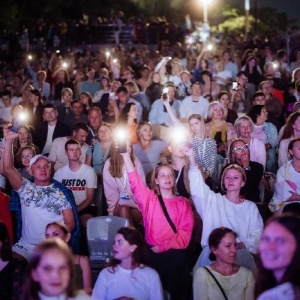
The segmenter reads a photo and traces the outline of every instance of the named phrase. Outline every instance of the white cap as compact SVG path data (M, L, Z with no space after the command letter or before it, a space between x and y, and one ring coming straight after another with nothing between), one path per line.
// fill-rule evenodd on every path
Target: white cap
M32 165L38 161L36 160L43 159L44 159L48 161L49 162L51 162L50 159L46 156L40 154L35 156L30 160L29 167L30 169Z

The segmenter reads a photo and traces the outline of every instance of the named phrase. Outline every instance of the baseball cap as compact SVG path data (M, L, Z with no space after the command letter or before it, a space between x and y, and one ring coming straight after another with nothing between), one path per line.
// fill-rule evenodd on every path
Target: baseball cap
M32 168L30 167L38 161L36 160L43 159L44 159L48 161L49 162L51 162L49 158L50 157L48 157L40 154L35 156L30 160L29 167L30 168Z

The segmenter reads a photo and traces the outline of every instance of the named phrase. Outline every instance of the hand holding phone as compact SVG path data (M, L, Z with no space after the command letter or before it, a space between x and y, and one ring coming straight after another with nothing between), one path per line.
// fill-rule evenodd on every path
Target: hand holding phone
M232 88L231 86L232 90L237 91L238 89L238 83L234 81L233 83L232 81Z
M168 97L168 88L167 87L163 89L162 95L162 99L163 101L167 101Z

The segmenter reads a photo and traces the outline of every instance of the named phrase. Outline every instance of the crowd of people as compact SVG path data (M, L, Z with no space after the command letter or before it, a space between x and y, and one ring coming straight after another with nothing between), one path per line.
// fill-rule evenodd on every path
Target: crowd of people
M152 51L144 47L127 51L121 47L102 49L97 53L87 50L85 55L54 53L40 61L30 61L25 57L13 68L4 69L0 78L0 123L3 134L0 165L1 181L0 206L0 299L129 299L164 299L168 294L172 300L237 299L300 299L299 258L300 248L300 122L300 50L291 64L285 51L265 45L261 51L247 49L242 56L232 56L231 49L225 47L211 50L204 44L201 50L186 49L178 43L172 50L166 43L159 51ZM100 273L94 285L88 253L86 232L89 218L106 215L126 218L131 226L118 229L113 247L114 257Z

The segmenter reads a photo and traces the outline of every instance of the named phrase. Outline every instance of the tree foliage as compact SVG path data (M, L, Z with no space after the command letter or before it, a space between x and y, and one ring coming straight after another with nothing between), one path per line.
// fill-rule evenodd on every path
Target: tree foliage
M286 14L278 11L274 8L268 7L262 7L264 8L254 9L256 8L251 9L249 17L250 29L251 33L263 33L267 35L271 34L275 30L280 31L283 33L287 32L291 28L295 22L293 20L289 20ZM212 31L220 31L225 33L234 31L241 34L245 32L245 27L246 21L245 12L242 7L235 7L227 5L220 13L222 17L222 21L216 26L212 26Z

